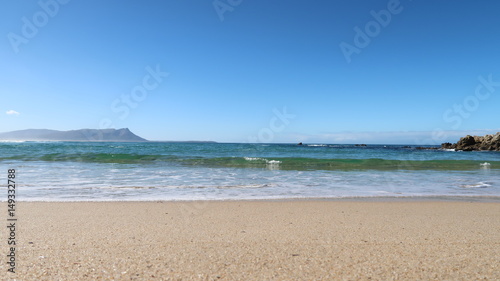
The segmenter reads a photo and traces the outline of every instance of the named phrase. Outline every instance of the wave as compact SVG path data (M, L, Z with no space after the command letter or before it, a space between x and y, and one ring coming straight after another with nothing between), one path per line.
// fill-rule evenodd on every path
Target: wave
M244 157L245 160L250 161L258 161L263 162L267 164L278 164L282 163L282 161L274 160L270 160L263 158L248 157Z
M232 157L230 158L208 158L192 160L186 160L186 163L209 166L238 167L246 168L244 167L264 168L271 163L279 163L280 170L375 170L477 170L480 166L480 161L466 160L394 160L378 159L374 158L370 159L327 159L305 158L274 158L270 160L263 158L244 158ZM490 168L500 168L500 161L490 161Z
M23 143L28 141L20 140L0 140L0 143Z
M329 145L323 144L310 144L305 146L312 147L326 147Z
M61 153L52 153L37 156L29 155L19 155L8 157L2 157L0 160L40 161L53 162L81 162L104 163L130 164L160 161L168 161L171 157L163 155L147 155L129 154L123 153L119 154L97 153L77 153L73 154Z
M462 188L487 188L492 186L491 184L483 182L479 182L475 184L465 185L461 185Z
M85 153L79 154L54 153L35 156L37 155L19 155L7 157L0 157L0 161L10 160L19 161L71 162L105 163L128 164L139 164L166 163L190 166L221 167L244 168L277 168L281 170L393 170L476 170L486 167L489 169L500 169L500 161L493 161L485 162L473 160L391 160L375 158L365 159L328 159L308 158L280 157L267 158L259 157L217 157L213 158L195 157L185 157L165 155L155 155L129 154Z

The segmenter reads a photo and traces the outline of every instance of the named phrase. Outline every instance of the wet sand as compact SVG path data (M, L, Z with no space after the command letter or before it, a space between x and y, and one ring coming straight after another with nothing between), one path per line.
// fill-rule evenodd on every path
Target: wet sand
M3 254L0 270L9 278L20 280L222 280L391 280L446 280L500 279L500 203L425 201L309 201L255 201L145 202L82 202L74 203L18 202L16 208L16 274L8 272L7 255ZM9 233L4 226L1 236L2 254L10 251L7 244ZM1 209L7 211L7 203L0 203Z

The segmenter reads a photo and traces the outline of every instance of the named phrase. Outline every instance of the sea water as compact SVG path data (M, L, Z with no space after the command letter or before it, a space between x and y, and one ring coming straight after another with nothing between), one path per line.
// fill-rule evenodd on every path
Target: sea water
M436 149L418 149L412 146L392 145L369 145L365 146L322 144L251 144L143 142L135 143L101 142L2 142L0 146L0 165L6 186L8 169L16 169L16 198L21 201L140 201L163 200L225 200L369 197L459 197L464 198L485 197L500 200L500 152L459 152Z

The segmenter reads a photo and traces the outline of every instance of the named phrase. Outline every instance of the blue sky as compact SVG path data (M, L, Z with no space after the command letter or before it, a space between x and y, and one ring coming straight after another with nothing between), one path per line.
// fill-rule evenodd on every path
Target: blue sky
M32 128L67 130L85 128L129 128L138 135L151 140L210 140L224 142L249 142L394 143L420 144L453 141L465 134L480 134L500 131L499 115L500 95L500 1L468 1L393 0L387 1L280 1L218 0L214 1L174 0L150 1L41 0L37 1L2 1L0 12L0 61L0 132Z

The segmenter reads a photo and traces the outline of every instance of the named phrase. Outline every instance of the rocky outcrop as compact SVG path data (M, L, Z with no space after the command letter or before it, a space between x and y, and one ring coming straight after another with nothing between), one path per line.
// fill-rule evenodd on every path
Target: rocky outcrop
M32 129L16 131L4 133L0 133L0 140L34 141L102 141L125 142L137 142L148 141L131 132L127 127L122 129L87 129L67 131L62 131L42 129Z
M500 151L500 131L494 135L476 136L467 135L467 136L461 138L456 144L448 143L444 143L440 146L444 149L452 149L466 151Z

